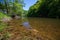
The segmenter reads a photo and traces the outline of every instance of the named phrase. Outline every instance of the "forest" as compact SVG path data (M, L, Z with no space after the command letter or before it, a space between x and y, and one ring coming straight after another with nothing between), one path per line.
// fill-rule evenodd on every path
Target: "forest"
M56 17L60 18L60 0L38 0L35 4L31 6L28 12L27 16L30 17L43 17L54 18L58 18Z

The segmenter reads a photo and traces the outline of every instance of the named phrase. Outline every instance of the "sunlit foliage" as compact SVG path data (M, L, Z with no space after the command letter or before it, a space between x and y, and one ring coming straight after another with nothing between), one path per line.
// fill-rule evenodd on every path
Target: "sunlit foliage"
M13 14L17 14L21 15L23 12L24 0L4 0L0 1L0 10L2 10L2 12L3 12L10 15Z

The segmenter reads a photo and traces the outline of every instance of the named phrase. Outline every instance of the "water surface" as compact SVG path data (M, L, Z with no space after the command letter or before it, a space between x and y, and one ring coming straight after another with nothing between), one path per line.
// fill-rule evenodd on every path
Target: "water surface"
M60 19L56 19L48 18L24 18L23 20L23 24L24 26L29 28L32 27L34 29L38 30L40 32L41 36L45 37L43 38L48 38L54 40L60 40L59 36L60 38Z

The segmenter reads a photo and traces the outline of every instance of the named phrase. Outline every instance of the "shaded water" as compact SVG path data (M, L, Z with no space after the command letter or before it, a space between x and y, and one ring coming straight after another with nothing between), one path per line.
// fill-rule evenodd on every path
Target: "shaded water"
M41 36L43 36L45 39L48 38L51 40L51 39L54 40L60 40L60 19L56 19L46 18L23 18L23 23L22 21L24 27L25 26L27 28L32 28L38 30L40 32Z

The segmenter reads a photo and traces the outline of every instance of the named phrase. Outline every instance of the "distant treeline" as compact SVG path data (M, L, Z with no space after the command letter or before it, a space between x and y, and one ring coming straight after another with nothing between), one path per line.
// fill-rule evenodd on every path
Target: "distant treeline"
M36 2L37 3L30 7L30 8L27 15L29 17L43 17L56 18L60 18L60 0L39 0Z

